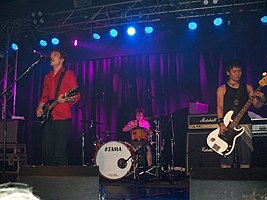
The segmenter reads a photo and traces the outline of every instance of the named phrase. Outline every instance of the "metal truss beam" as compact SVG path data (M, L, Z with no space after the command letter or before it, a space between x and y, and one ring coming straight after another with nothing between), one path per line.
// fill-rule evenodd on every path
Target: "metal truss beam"
M189 1L183 0L133 0L129 1L125 1L117 3L112 3L104 5L87 7L59 12L44 14L45 24L34 25L30 16L26 18L22 18L9 21L0 22L0 38L8 34L9 34L15 37L24 34L37 34L41 35L52 34L57 34L80 30L89 30L128 24L133 23L140 23L160 21L165 17L170 17L177 20L216 15L218 14L223 15L235 14L241 12L263 12L266 8L266 0L218 0L218 4L213 4L211 0L209 0L209 4L205 5L203 4L203 0L193 0Z

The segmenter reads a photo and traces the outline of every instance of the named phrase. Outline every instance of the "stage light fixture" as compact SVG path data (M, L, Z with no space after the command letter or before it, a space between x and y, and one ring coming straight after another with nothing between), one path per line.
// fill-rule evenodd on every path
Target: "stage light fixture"
M149 26L145 27L145 33L147 34L151 34L153 31L153 27L152 26Z
M131 26L131 28L130 26L127 30L128 35L131 36L135 35L136 33L136 32L135 28Z
M213 2L212 0L213 4L218 4L218 0L213 0Z
M76 47L78 44L78 40L76 38L73 43L74 46Z
M204 5L208 5L209 1L208 0L204 0L203 3Z
M261 22L264 24L267 24L267 16L266 15L261 18Z
M197 27L197 23L195 22L191 22L188 24L188 28L191 30L195 30Z
M42 47L46 47L47 45L47 41L42 39L39 41L39 45Z
M116 37L118 34L117 30L116 29L112 29L110 30L110 34L112 37Z
M42 11L36 11L38 12L33 12L31 13L32 21L34 25L43 24L44 24L45 21L44 20Z
M59 39L55 37L51 39L51 43L54 45L58 45L59 43Z
M221 17L216 17L218 18L215 18L213 22L215 26L221 26L223 23L223 21Z
M99 40L101 38L99 34L97 33L93 33L93 38L97 40Z
M18 45L16 43L12 43L10 46L13 51L18 51Z

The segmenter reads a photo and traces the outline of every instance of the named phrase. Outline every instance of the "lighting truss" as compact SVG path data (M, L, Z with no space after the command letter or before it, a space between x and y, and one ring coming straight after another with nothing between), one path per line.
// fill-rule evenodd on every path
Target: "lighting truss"
M193 0L189 1L181 0L133 0L129 1L125 1L117 3L112 3L104 5L86 7L58 12L44 14L45 23L41 25L34 25L32 22L31 16L13 20L0 22L0 38L8 34L15 36L18 36L22 34L37 34L41 35L50 34L56 34L80 30L89 30L107 27L111 27L133 23L141 23L161 21L166 16L177 20L181 19L185 19L210 16L219 14L222 15L226 15L238 13L241 10L248 13L251 12L262 12L266 7L266 0L220 0L215 4L210 3L206 5L203 4L203 0Z

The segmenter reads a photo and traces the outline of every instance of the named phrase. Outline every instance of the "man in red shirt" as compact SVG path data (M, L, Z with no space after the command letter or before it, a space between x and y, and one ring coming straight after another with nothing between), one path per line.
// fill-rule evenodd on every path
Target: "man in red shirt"
M64 64L66 57L62 51L58 50L51 51L50 58L51 58L50 65L52 66L52 70L45 76L42 94L36 112L37 118L43 114L43 107L48 100L54 99L58 82L61 76L63 76L56 98L58 102L56 106L51 111L49 120L45 124L43 131L42 145L43 151L43 165L68 165L67 154L67 145L68 137L71 131L71 106L77 102L80 98L80 94L70 97L65 97L64 94L69 91L77 87L77 80L75 74L70 70L65 70Z

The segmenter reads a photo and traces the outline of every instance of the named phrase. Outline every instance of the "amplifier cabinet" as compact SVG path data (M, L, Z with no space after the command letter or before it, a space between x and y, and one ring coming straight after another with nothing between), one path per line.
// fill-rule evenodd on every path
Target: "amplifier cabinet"
M215 168L220 167L220 158L221 156L215 153L207 146L206 139L210 131L204 130L205 131L198 130L200 131L191 131L187 132L187 136L186 155L186 171L188 175L192 169L199 168L211 168L209 167Z
M253 145L254 151L252 152L251 161L251 167L254 168L267 168L267 132L264 133L266 134L253 134Z

